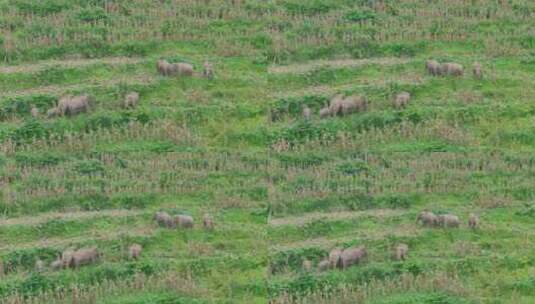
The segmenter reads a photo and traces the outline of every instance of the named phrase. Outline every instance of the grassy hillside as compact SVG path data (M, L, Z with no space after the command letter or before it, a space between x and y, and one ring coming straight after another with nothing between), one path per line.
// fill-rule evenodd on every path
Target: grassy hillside
M535 299L535 175L535 102L535 4L528 0L421 1L275 0L214 0L200 1L0 0L0 59L0 213L1 302L12 303L396 303L533 303ZM300 265L306 258L316 265L334 246L345 247L365 245L370 253L364 264L344 270L303 272ZM103 254L99 262L76 269L37 271L34 266L38 259L49 265L64 249L96 246ZM365 95L369 101L368 111L320 120L318 112L335 94ZM155 69L157 59L190 63L200 72L205 59L213 63L216 78L160 76ZM45 112L66 94L90 94L94 99L88 112L69 117L46 118ZM459 229L424 228L414 220L423 209L459 215L462 222ZM160 210L191 215L197 220L193 231L171 230L156 226L152 215ZM461 63L466 70L462 77L431 77L423 69L428 58ZM395 110L391 101L401 90L412 93L409 107ZM401 242L410 245L407 261L392 261L392 248ZM123 109L122 100L129 91L140 92L140 104L134 109ZM133 242L144 246L140 260L129 260L126 250ZM199 221L204 213L214 216L215 230L205 231ZM478 213L482 223L476 231L467 228L468 213ZM483 79L474 78L470 70L476 60L483 66ZM305 121L300 112L305 104L313 110L313 118ZM40 111L38 119L29 115L32 105Z

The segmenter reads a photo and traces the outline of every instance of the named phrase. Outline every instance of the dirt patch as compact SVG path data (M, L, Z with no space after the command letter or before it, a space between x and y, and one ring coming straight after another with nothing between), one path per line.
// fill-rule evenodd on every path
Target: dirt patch
M24 64L12 66L0 66L0 73L34 73L38 71L53 67L66 68L71 68L87 66L97 64L119 65L128 64L136 64L145 60L141 58L119 57L108 57L110 58L88 59L77 59L55 60L51 60L43 61L32 64Z
M356 211L352 211L332 212L328 213L320 212L308 213L304 215L298 216L273 219L270 220L269 225L274 227L287 225L300 226L304 225L308 223L316 220L323 219L333 221L338 220L353 219L361 217L370 217L384 218L396 216L401 215L407 212L402 210L388 209L375 209L377 210Z
M81 84L71 85L54 85L38 87L28 89L13 91L1 92L0 97L5 98L12 98L39 94L62 95L69 91L81 91L98 87L110 87L122 83L129 85L148 85L156 81L156 77L149 75L138 75L128 78L124 78L89 81L89 84L79 85Z
M141 211L135 210L113 209L115 210L93 211L67 212L63 213L59 212L54 212L46 213L31 217L23 217L4 219L0 219L0 227L4 227L20 225L26 225L30 226L37 225L53 220L69 220L86 219L98 217L123 217L136 215L144 213Z
M296 73L302 73L321 68L335 68L356 67L368 65L372 64L387 65L391 65L404 64L409 62L409 60L392 57L394 58L385 57L385 58L357 59L324 60L320 60L312 61L302 64L297 64L281 66L274 66L268 67L268 72L273 74Z
M272 94L272 98L292 98L313 95L322 95L329 96L345 90L353 90L361 88L363 89L373 87L385 88L390 85L393 84L405 86L405 85L416 86L421 85L425 83L425 79L416 74L406 74L402 76L394 78L373 79L373 80L368 79L358 80L348 84L344 84L336 86L312 86L299 89L288 92L289 91L276 91Z
M127 228L110 231L100 231L82 235L71 238L45 238L40 240L17 244L17 245L9 244L0 245L0 250L13 250L18 249L41 248L62 248L73 245L90 241L109 241L127 237L151 237L154 233L155 229L150 227L142 227L137 229Z
M300 248L304 248L315 247L327 250L341 243L347 243L358 239L365 240L383 240L386 236L405 237L411 237L413 238L419 236L425 230L413 224L403 224L394 229L390 228L383 230L364 230L351 233L351 234L338 237L333 237L329 238L325 237L314 238L273 246L270 249L271 252L278 251L283 251L294 250Z

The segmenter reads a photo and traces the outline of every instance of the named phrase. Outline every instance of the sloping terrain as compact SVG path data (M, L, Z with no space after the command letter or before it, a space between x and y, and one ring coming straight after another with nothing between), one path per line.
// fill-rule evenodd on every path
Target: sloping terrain
M1 56L0 77L0 299L6 303L533 303L535 299L534 115L535 111L535 4L528 0L424 1L271 0L267 1L117 0L4 0L0 2ZM319 271L316 266L335 246L344 248L365 245L369 253L363 263L347 269ZM320 119L319 112L336 94L365 96L370 103L365 111ZM101 254L99 261L74 269L53 270L49 265L66 250L95 246ZM74 116L47 117L46 113L64 95L89 94L92 98L88 111ZM422 210L459 215L459 228L425 228L415 219ZM192 230L159 227L153 217L157 211L191 215L196 221ZM192 63L196 73L191 77L168 77L157 74L157 60ZM432 76L424 70L427 59L463 64L463 76ZM122 107L126 93L138 91L141 99L135 109ZM412 95L405 108L393 107L394 97L403 90ZM393 248L400 243L408 244L407 260L392 259ZM143 247L139 260L129 258L127 248L135 242ZM201 77L204 61L214 64L215 79ZM201 219L206 212L214 218L214 230L203 229ZM468 214L476 213L481 220L478 229L468 229ZM482 66L483 78L473 77L472 66L477 60ZM308 120L301 114L305 105L313 112ZM312 261L312 271L301 268L304 260ZM36 261L44 261L45 269L35 269ZM31 107L38 108L38 117L31 116Z

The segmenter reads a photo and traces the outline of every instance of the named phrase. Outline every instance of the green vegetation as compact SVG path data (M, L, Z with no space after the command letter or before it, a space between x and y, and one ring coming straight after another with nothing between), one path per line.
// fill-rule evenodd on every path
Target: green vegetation
M0 303L370 303L375 304L428 303L533 303L535 299L535 221L535 126L535 36L535 4L528 0L421 1L275 0L149 1L139 0L0 0L0 167ZM369 249L365 263L345 270L316 271L316 265L336 246L344 248L363 245ZM366 96L370 104L365 112L320 120L318 112L337 94ZM52 270L49 266L66 249L96 246L103 255L98 262L75 269ZM87 113L49 118L45 114L64 95L89 94L93 99ZM461 218L460 229L424 228L414 222L418 213L426 208L438 214L453 213ZM196 226L191 230L167 229L156 225L153 216L157 211L194 216ZM423 68L430 57L441 62L456 62L464 65L463 77L431 77ZM192 77L163 77L156 72L157 60L192 63L197 74ZM393 261L391 251L400 242L410 246L407 261ZM394 109L392 99L403 90L413 96L407 108ZM131 110L122 107L123 97L132 90L140 93L139 105ZM474 231L466 226L469 213L479 214L482 224ZM215 230L203 230L201 221L205 212L214 216ZM204 60L214 64L214 80L201 77ZM135 242L143 247L140 259L129 259L128 247ZM477 61L483 66L483 79L472 77L472 64ZM305 104L313 111L309 121L301 116ZM314 271L303 271L302 261L312 260ZM36 271L35 262L44 261L45 270ZM31 117L32 106L39 111L38 117Z

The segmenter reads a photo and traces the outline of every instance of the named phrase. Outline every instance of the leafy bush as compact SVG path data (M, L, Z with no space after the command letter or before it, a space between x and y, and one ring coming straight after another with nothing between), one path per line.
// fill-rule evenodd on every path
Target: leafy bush
M270 257L269 261L270 261L269 269L272 274L280 273L281 272L288 268L295 270L300 269L303 260L309 259L315 264L321 260L324 257L328 255L328 252L322 249L314 247L308 248L301 248L285 251L280 251Z
M97 7L91 7L89 8L85 8L80 11L77 16L77 17L80 21L87 22L94 22L100 20L104 20L108 18L107 14L106 13L103 8Z
M15 161L18 165L23 166L51 166L55 165L67 159L63 156L60 156L49 152L43 153L28 153L20 152L15 155Z
M7 119L9 116L14 115L29 116L31 107L33 105L39 109L42 113L46 110L54 105L57 99L55 96L43 95L30 95L32 96L14 97L6 100L0 103L0 119Z
M377 57L384 56L384 52L380 45L371 38L360 38L355 43L348 46L346 48L353 58L361 59L364 58Z
M24 0L16 0L10 2L20 11L27 14L34 14L40 16L44 16L52 14L61 12L63 10L70 8L69 1L61 0L44 0L40 1Z
M137 273L142 273L146 275L152 275L164 271L168 266L160 262L156 262L145 260L141 262L131 263L116 263L112 264L108 263L100 263L91 267L85 267L76 272L70 271L65 271L58 273L53 276L34 273L27 277L9 281L4 281L0 282L0 298L9 294L14 290L25 296L34 295L42 291L68 289L75 285L92 285L108 281L112 281L131 278Z
M107 56L112 54L111 46L104 38L100 37L93 37L86 40L76 45L75 50L80 53L83 57L88 58L95 58Z
M343 131L344 127L343 123L339 122L327 122L319 124L307 121L299 121L290 126L278 132L274 135L274 143L282 139L292 144L305 142L309 140L324 139L334 139L339 131Z
M307 84L312 85L322 85L335 82L340 76L339 75L345 70L336 70L326 67L322 67L315 70L308 72L304 75L306 80Z
M527 35L518 39L520 40L520 45L524 48L529 50L533 50L535 47L535 37L532 35Z
M336 8L336 4L325 0L319 0L301 1L297 0L288 1L288 0L283 3L284 7L288 13L296 15L302 14L307 15L314 15L318 14L325 13L335 8Z
M349 175L358 175L364 172L366 172L370 170L370 169L367 164L363 161L362 160L358 160L358 161L347 162L340 164L337 165L336 170L344 174Z
M132 209L142 209L147 207L151 205L156 199L156 195L151 193L133 194L120 193L115 195L111 198L111 204L117 208Z
M105 170L104 165L98 160L83 160L85 161L80 161L75 164L74 167L74 171L75 171L80 174L90 175L99 174L103 173Z
M276 100L272 105L271 110L271 117L272 121L277 121L282 119L284 115L288 115L294 117L300 117L302 113L303 106L307 106L311 108L315 112L320 111L318 110L329 102L329 98L325 96L313 95L308 95L306 96L291 98L285 98Z
M373 129L382 129L402 122L402 112L388 112L384 113L372 112L368 112L351 115L344 119L333 119L323 120L319 122L315 121L299 121L281 130L272 133L271 139L276 142L282 139L292 144L305 142L309 140L328 139L335 139L339 132L349 132L353 133Z
M73 69L67 70L61 67L57 66L53 66L51 67L47 67L40 71L35 75L41 85L64 82L69 79L72 75L69 75L69 71L71 73L75 71Z
M29 143L36 139L46 138L50 133L48 128L46 127L40 122L36 120L28 120L20 127L15 129L9 136L12 141L18 144Z
M175 150L176 146L173 142L167 141L158 141L156 142L152 142L147 144L145 147L146 150L151 152L160 153L170 152L174 150Z
M535 276L531 276L529 277L515 280L512 284L508 284L511 289L521 293L521 294L528 295L535 295L535 289L534 291L535 281Z
M279 213L288 214L298 214L306 212L315 212L319 211L323 212L345 210L366 210L382 208L410 208L420 201L420 196L411 194L389 194L378 196L373 196L367 193L367 180L365 179L357 183L361 188L350 193L334 194L319 198L308 198L297 201L292 201L287 204L284 202L272 206L274 215ZM284 191L292 191L299 190L301 186L307 187L306 182L310 184L313 180L296 179L296 181L290 184L285 184ZM329 187L336 193L340 185L330 183Z
M288 168L289 167L297 167L304 168L312 166L316 166L320 165L324 162L329 160L330 158L329 156L316 153L311 151L300 154L292 153L281 153L276 156L284 167Z
M227 195L232 196L239 196L239 197L254 201L262 201L266 199L267 199L267 188L266 188L262 186L257 186L259 187L247 188L240 188L230 189L225 192Z
M131 121L135 120L135 114L128 112L110 112L108 113L98 113L93 115L86 120L84 129L87 131L93 130L104 129L108 129L123 126L127 124Z
M40 259L46 262L50 262L58 256L59 252L58 250L50 248L34 248L30 249L20 249L12 251L2 257L2 260L4 268L7 272L15 272L21 270L30 270L34 269L35 263L38 259Z
M250 38L250 42L255 48L260 49L264 49L272 45L273 43L271 36L266 33L260 33Z
M383 280L387 278L392 278L397 276L401 273L388 265L367 265L360 267L354 267L342 272L339 271L327 273L321 276L313 276L309 274L304 274L298 277L294 277L283 280L272 280L268 282L268 292L270 296L275 297L283 293L298 297L309 293L312 291L318 292L319 291L331 291L342 284L353 285L363 284L372 280Z
M73 44L66 43L59 45L53 45L46 47L23 49L15 53L6 54L4 49L0 49L0 56L4 57L10 61L35 60L41 60L53 58L61 59L70 54L79 54L86 58L92 58L110 56L143 56L148 54L158 46L157 41L127 41L111 44L106 40L106 32L100 32L100 37L95 37Z
M67 202L67 198L61 198L57 201L62 203L66 206L75 207L79 207L85 211L92 211L97 210L110 209L114 207L111 205L109 197L101 193L101 192L97 193L80 196L81 195L73 195L76 201L72 202Z
M146 56L152 52L156 49L158 44L154 41L128 41L122 42L112 45L110 51L113 55L120 56L126 56L130 57L139 56Z
M451 304L469 304L474 302L455 296L444 293L438 292L403 292L403 294L398 294L379 297L375 303L386 304L401 304L424 303Z
M264 155L258 154L246 154L240 156L240 162L247 165L256 170L266 167L269 165L270 161L268 157Z
M394 195L387 195L375 198L377 204L385 208L402 208L407 209L414 205L419 199L419 197L412 195L396 194Z
M533 203L525 203L523 208L522 209L515 212L518 215L528 217L535 218L535 203L531 202Z
M18 291L22 294L36 294L44 290L48 290L53 287L54 283L51 279L43 274L35 272L32 272L30 276L25 279L20 286Z
M344 17L345 20L352 22L361 22L370 20L374 20L378 17L377 16L375 12L371 10L353 10L351 11L346 13Z
M415 45L406 43L396 43L385 45L381 47L382 53L388 56L405 57L413 57L419 52L425 51L426 43L420 43Z
M258 15L262 15L271 13L277 10L277 5L273 2L264 1L260 2L254 1L247 1L244 7L247 11L249 11Z
M67 54L67 53L72 52L71 46L63 44L65 45L53 45L49 47L29 48L23 49L16 53L8 53L4 50L0 48L0 56L1 56L10 62L13 62L27 60L37 60L55 58L61 58Z
M300 46L296 51L289 53L282 53L281 60L279 61L290 61L290 59L298 61L305 60L315 60L333 57L347 53L343 45L337 44L333 44L331 45L320 45L316 47L304 46Z
M379 207L374 201L373 197L369 195L363 194L346 194L342 195L333 195L322 198L312 199L305 207L305 211L309 212L313 211L324 210L335 210L339 209L344 210L365 210Z

